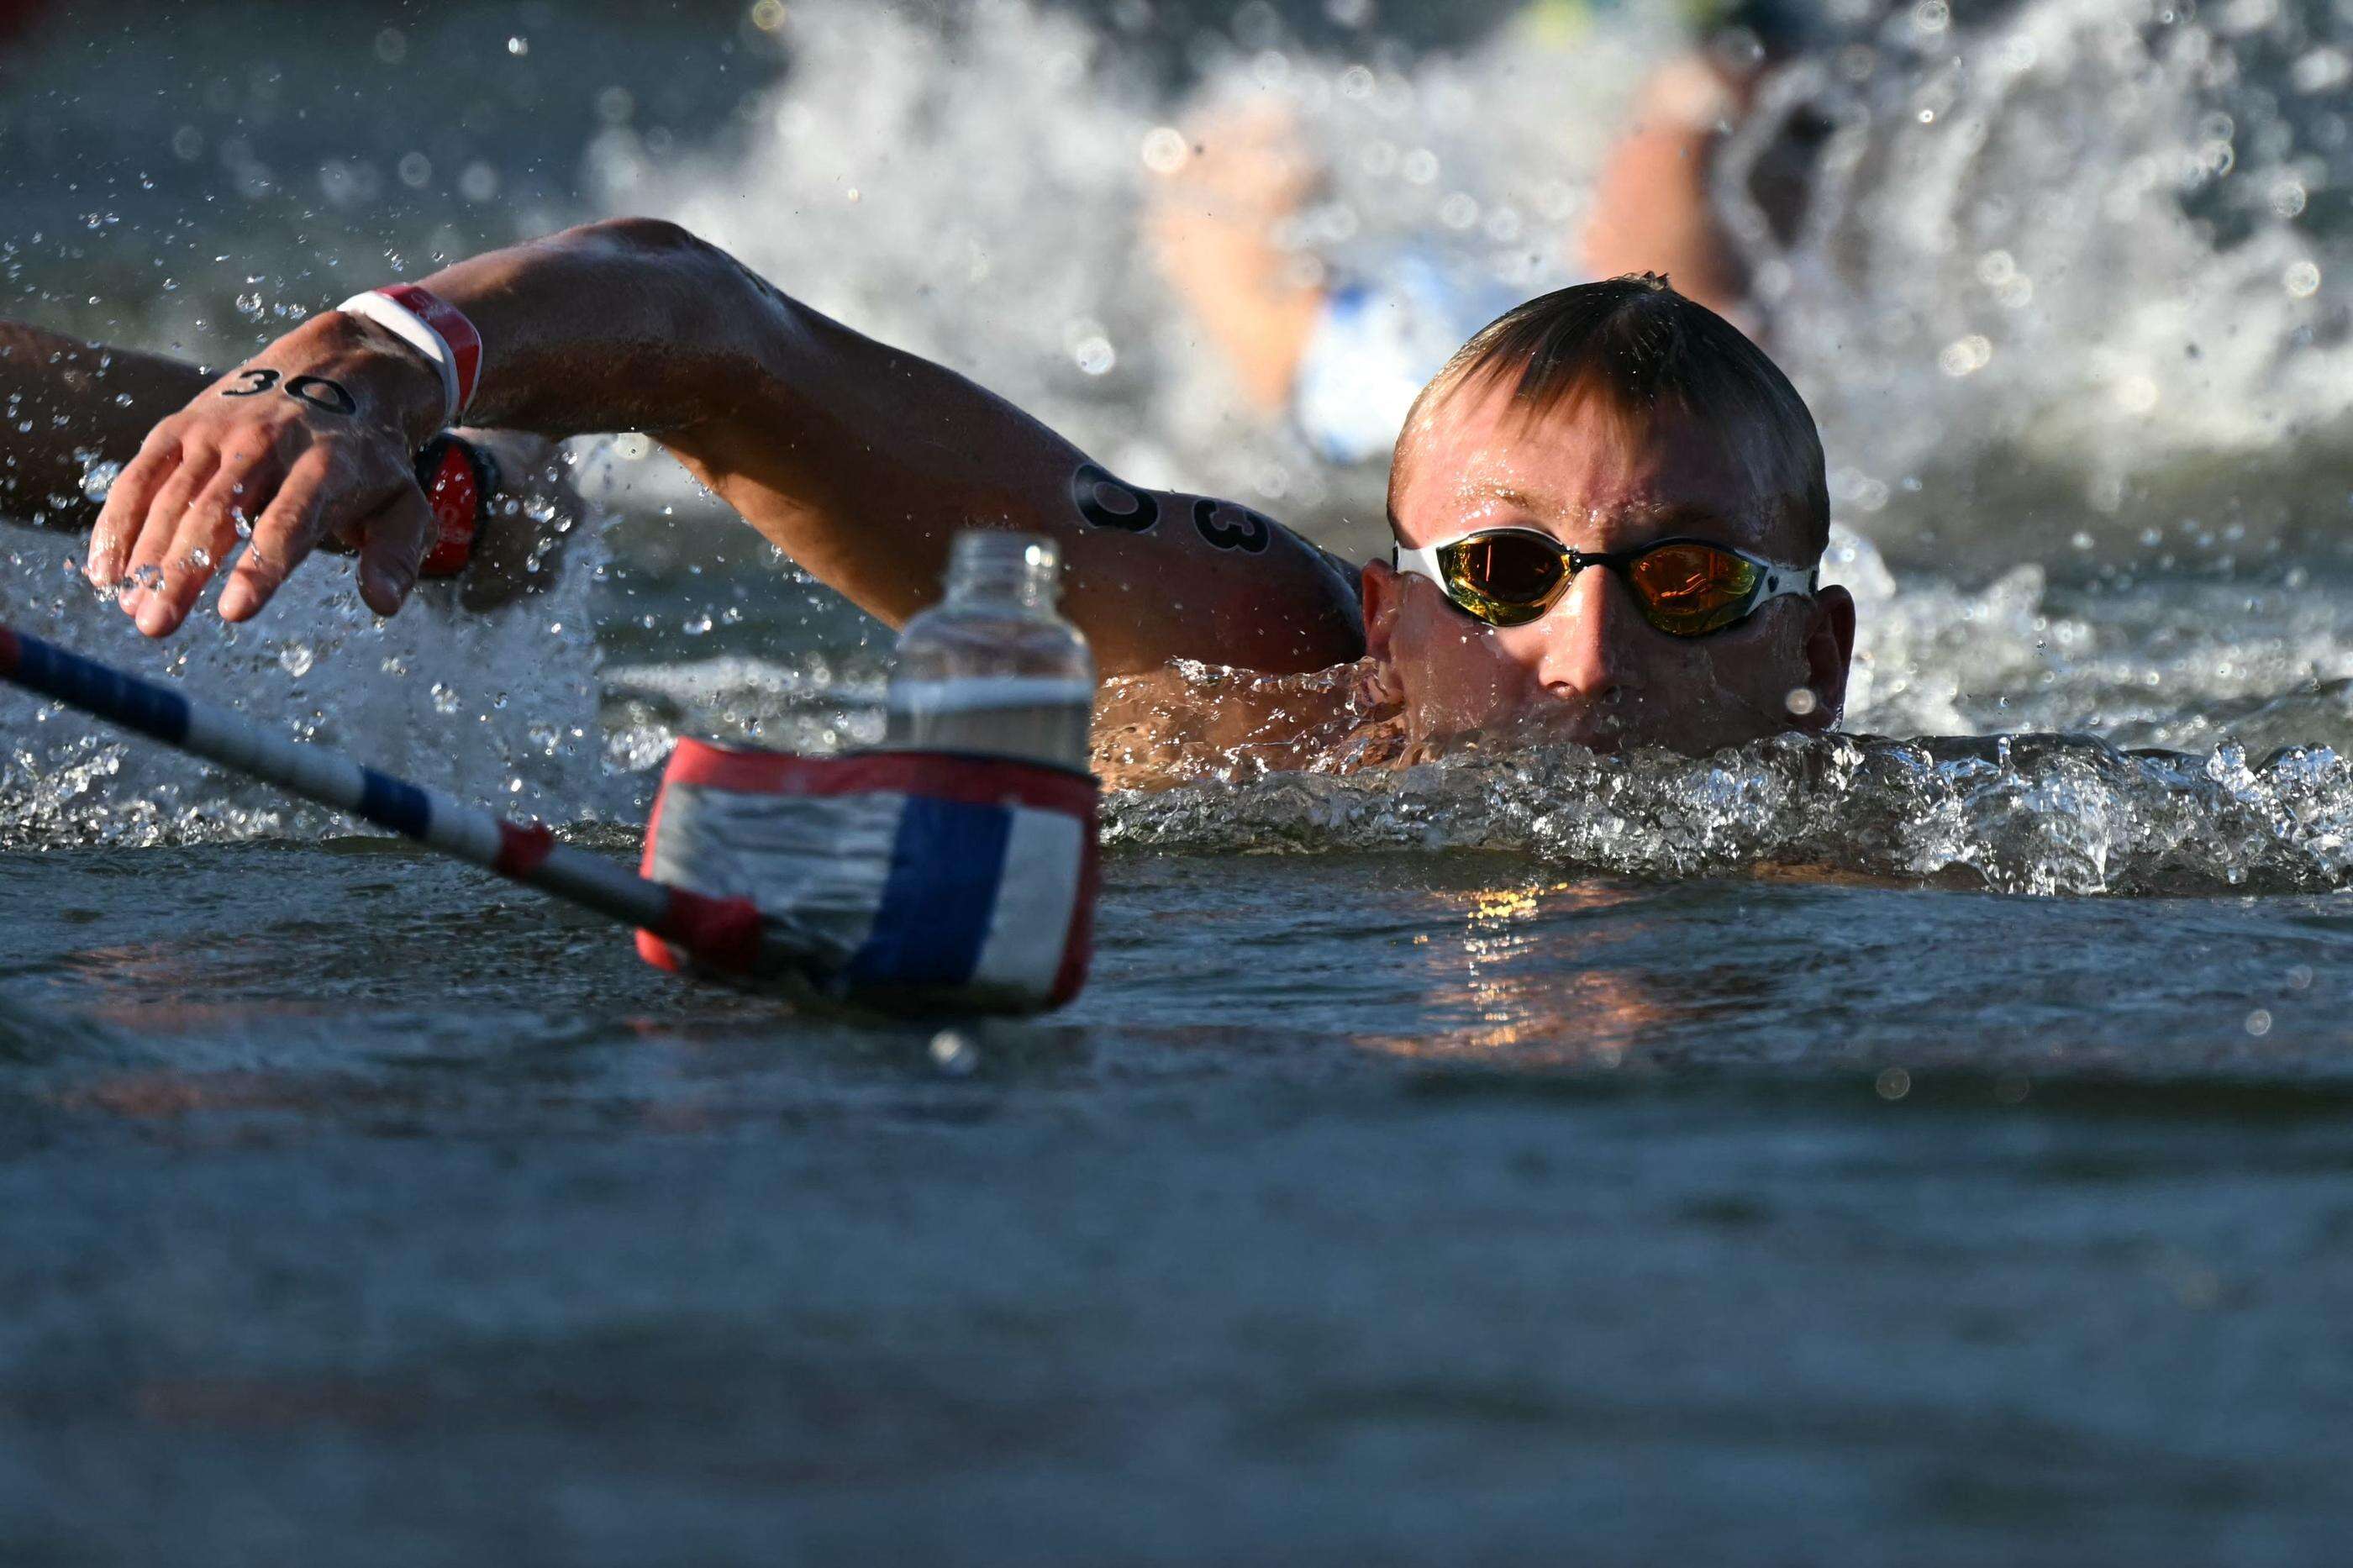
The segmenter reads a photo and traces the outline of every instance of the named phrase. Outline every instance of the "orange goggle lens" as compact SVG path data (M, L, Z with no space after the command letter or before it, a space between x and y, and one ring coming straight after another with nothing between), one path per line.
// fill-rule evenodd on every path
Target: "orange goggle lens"
M1745 614L1761 584L1762 571L1753 563L1729 552L1702 544L1674 542L1645 553L1630 563L1625 573L1648 621L1659 629L1678 636L1698 636L1720 629Z
M1527 533L1499 533L1468 538L1440 549L1438 558L1451 595L1458 605L1489 625L1506 626L1522 625L1540 617L1558 597L1571 577L1571 563L1563 549L1551 542Z
M1758 565L1730 551L1698 542L1678 542L1662 545L1618 565L1647 622L1658 629L1677 637L1699 637L1732 625L1753 606L1764 575ZM1451 598L1463 609L1487 624L1499 626L1523 626L1542 616L1558 598L1577 569L1572 554L1552 540L1516 531L1468 538L1440 548L1438 556Z

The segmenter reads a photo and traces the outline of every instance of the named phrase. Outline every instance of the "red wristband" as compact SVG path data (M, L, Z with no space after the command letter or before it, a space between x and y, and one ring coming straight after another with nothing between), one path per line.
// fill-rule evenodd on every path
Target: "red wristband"
M420 286L398 283L375 290L418 316L448 343L457 377L457 410L452 418L461 416L470 401L480 373L483 342L470 319L453 306Z
M471 547L493 489L487 455L479 452L463 439L445 433L435 437L418 456L417 475L438 529L436 540L420 563L420 576L447 577L461 574L470 559Z
M443 383L446 405L441 417L445 425L459 424L476 387L482 359L482 342L479 331L463 313L430 291L413 284L396 284L352 297L335 309L343 312L368 319L402 339L433 363Z

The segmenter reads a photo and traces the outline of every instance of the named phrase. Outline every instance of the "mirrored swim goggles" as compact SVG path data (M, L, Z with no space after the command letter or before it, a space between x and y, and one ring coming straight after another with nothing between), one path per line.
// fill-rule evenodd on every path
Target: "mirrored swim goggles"
M1491 626L1508 627L1534 622L1558 602L1577 572L1597 565L1611 570L1627 584L1646 623L1671 636L1694 638L1727 628L1751 615L1767 601L1781 596L1809 597L1816 591L1819 571L1777 563L1704 540L1675 537L1621 552L1590 552L1570 549L1550 535L1532 529L1503 528L1478 531L1423 547L1393 546L1393 564L1432 580L1456 607Z

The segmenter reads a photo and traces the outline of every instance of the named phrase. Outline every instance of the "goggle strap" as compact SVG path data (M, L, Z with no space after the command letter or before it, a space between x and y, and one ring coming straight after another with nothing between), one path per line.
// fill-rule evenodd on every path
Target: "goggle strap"
M1437 552L1439 546L1406 547L1399 542L1392 541L1392 567L1400 572L1413 572L1425 576L1443 588L1445 584Z

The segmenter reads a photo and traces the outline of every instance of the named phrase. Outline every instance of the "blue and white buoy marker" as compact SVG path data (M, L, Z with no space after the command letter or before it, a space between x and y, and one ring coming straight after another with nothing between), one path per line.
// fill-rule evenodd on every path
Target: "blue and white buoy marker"
M544 825L508 822L435 791L396 778L324 748L272 734L233 713L0 625L0 679L135 732L343 812L442 852L648 931L711 969L744 973L762 966L763 921L757 907L745 898L716 898L640 876L601 856L557 843Z

